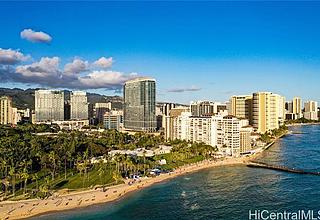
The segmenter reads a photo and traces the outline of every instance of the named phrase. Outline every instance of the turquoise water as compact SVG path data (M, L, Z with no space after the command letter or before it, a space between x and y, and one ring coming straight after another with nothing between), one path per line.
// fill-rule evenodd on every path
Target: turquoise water
M33 219L84 219L139 220L150 219L154 220L187 219L211 219L234 220L248 220L248 211L256 209L274 211L296 211L300 209L317 211L320 207L320 176L303 175L263 169L249 168L242 165L237 166L217 167L179 177L133 193L118 201L112 203L92 206L87 208L48 214ZM264 152L260 160L270 163L285 165L290 167L320 171L320 125L312 125L289 128L294 132L300 134L291 134L281 139L268 150Z

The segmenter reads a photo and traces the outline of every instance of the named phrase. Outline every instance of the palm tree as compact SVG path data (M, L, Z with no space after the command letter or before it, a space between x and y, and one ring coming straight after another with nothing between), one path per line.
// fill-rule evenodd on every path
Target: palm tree
M1 163L2 177L6 177L8 175L7 170L8 165L7 167L7 161L3 158L2 160L1 158Z
M103 165L103 161L101 160L100 159L99 164L98 174L99 176L101 185L103 185L102 178L103 174L104 176L105 171Z
M51 151L49 154L49 160L52 164L52 169L51 171L52 179L53 181L55 177L56 163L56 155L54 151Z
M89 175L87 171L87 167L89 163L88 157L89 153L88 152L88 148L83 154L84 163L85 175L88 180L89 180Z
M15 168L12 164L10 167L9 174L11 178L12 186L12 191L14 197L15 195L15 187L16 175Z
M143 161L144 167L144 175L146 175L146 150L144 150L143 153L143 157L144 163Z
M32 180L36 182L36 189L38 192L39 188L38 183L39 177L37 173L36 173L32 175Z
M7 194L10 183L7 177L5 177L2 181L3 185L4 183L5 191L5 199L7 196Z
M27 169L28 168L24 168L22 174L21 172L21 177L24 181L24 196L26 193L27 183L29 176Z

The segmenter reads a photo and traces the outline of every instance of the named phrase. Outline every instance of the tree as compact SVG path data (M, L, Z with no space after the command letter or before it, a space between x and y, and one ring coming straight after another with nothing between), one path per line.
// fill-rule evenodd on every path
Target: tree
M102 176L104 175L105 171L103 165L103 161L101 160L100 159L99 164L98 174L99 176L101 185L104 185L102 181Z
M39 188L38 183L39 177L37 173L34 173L32 176L32 181L35 181L36 183L36 189L38 192Z
M24 181L24 196L26 194L27 184L27 183L29 176L26 166L23 170L22 174L21 172L21 177Z
M56 179L55 178L56 164L56 155L54 151L51 151L49 154L49 160L51 163L51 170L52 180Z
M12 193L14 197L15 195L15 187L16 177L16 173L15 166L11 165L10 168L9 174L11 178L12 189Z

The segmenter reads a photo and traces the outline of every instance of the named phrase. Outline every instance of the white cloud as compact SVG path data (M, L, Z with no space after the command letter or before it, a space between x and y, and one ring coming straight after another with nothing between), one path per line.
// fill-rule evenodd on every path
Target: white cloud
M37 32L31 29L24 29L20 34L21 38L32 42L39 43L47 43L51 42L52 38L51 36L46 33L45 33L41 31Z
M83 77L79 77L79 82L82 87L87 88L100 88L113 89L115 90L120 88L124 83L126 81L137 77L137 74L132 74L126 75L120 72L112 71L106 71L100 70L102 71L94 71Z
M108 70L109 71L101 70L97 70L84 74L78 74L84 70L88 71L88 62L76 58L72 63L65 64L63 71L59 68L60 60L58 57L43 57L37 62L27 65L20 65L16 67L8 68L4 65L0 65L0 79L6 81L27 83L55 88L86 89L94 89L103 88L103 89L119 91L122 87L125 81L138 77L139 75L135 73L127 74L120 72Z
M139 77L138 73L133 73L127 74L120 72L109 70L98 70L90 71L88 62L78 58L75 58L71 63L67 63L63 68L60 68L60 57L43 57L38 61L25 65L5 65L9 63L15 64L21 60L27 59L24 55L18 51L8 50L4 53L3 50L0 50L0 74L0 80L4 82L14 82L25 83L48 87L55 88L84 89L95 89L102 88L102 89L118 91L122 89L123 84L128 80ZM8 59L7 54L15 58Z
M16 50L8 49L4 49L0 48L0 64L9 65L13 65L19 63L19 62L28 60L30 57L29 55L25 55L22 53Z
M98 66L102 68L108 68L112 66L113 62L114 62L112 57L107 58L103 57L101 57L101 58L94 62L94 65Z
M87 70L88 68L88 61L84 61L80 59L76 58L75 58L72 63L67 63L64 67L64 73L67 74L79 74L79 73Z
M59 70L59 65L60 59L57 57L51 57L53 58L46 57L42 57L39 62L36 62L29 65L21 65L16 67L16 72L26 77L30 77L51 78L60 77L61 73Z

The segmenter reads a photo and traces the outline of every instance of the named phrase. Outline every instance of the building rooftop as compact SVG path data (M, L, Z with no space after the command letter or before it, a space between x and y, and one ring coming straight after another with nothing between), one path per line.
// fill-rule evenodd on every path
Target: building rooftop
M132 83L144 81L157 81L155 79L148 77L140 77L130 80L126 81L125 84L130 83Z
M41 90L36 90L37 93L47 94L54 93L61 93L62 95L63 91L59 90L53 90L39 89Z

